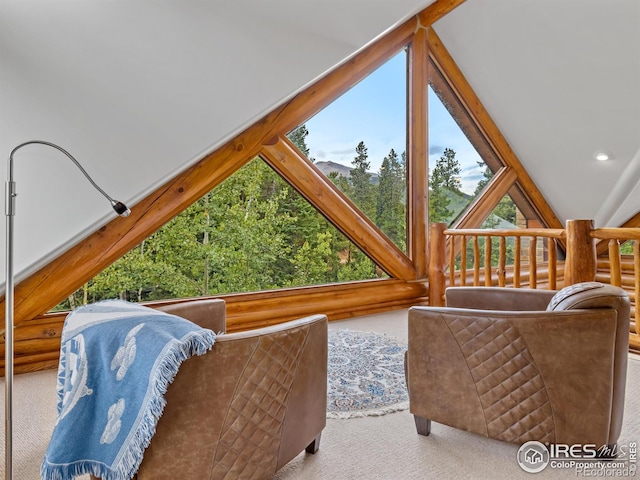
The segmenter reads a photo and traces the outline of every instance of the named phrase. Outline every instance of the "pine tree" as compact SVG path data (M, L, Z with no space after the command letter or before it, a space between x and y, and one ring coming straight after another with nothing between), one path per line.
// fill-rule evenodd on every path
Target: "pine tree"
M356 205L369 217L373 217L375 212L373 197L373 188L371 184L371 173L369 173L370 164L367 151L365 144L361 141L356 148L356 156L352 162L353 168L350 173L350 182L353 190L351 198Z
M397 246L404 250L406 245L406 186L404 156L399 160L395 150L391 149L388 156L384 158L380 168L375 223Z
M299 149L301 153L306 156L313 164L316 160L309 156L310 151L306 143L306 138L309 133L307 128L305 124L302 124L293 130L287 135L288 139Z
M455 157L455 151L449 148L445 148L443 155L437 160L429 179L429 214L430 222L450 222L453 211L448 208L451 200L449 195L453 192L460 192L461 186L460 176L461 170L459 162Z

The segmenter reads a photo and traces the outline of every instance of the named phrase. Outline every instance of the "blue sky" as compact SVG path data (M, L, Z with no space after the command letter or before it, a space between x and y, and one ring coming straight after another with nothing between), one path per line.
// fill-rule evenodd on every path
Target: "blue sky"
M351 167L356 154L355 149L360 141L364 141L369 154L370 171L377 173L384 157L393 149L400 155L406 149L406 52L400 52L376 71L305 123L309 133L306 141L311 156L317 161L331 161ZM482 171L476 163L480 158L435 94L429 89L429 162L432 167L447 147L454 150L462 168L463 191L472 194L478 181L482 176Z

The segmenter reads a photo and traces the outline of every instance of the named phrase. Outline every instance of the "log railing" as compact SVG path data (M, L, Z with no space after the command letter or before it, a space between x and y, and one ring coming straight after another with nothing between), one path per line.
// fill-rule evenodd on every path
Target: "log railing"
M607 243L607 253L597 259L595 280L621 287L629 293L632 305L632 321L630 337L630 347L640 351L640 309L637 302L640 298L640 228L601 228L590 231L590 237L594 240ZM632 241L631 253L621 254L621 245L628 241Z
M450 286L493 286L519 288L536 288L559 289L566 285L595 280L624 288L629 294L632 306L631 316L630 347L640 351L640 308L635 308L640 295L640 228L594 228L591 220L568 220L565 229L519 229L507 230L475 229L447 229L443 222L430 225L429 254L429 304L434 305L444 305L444 290ZM608 242L608 252L598 257L597 242ZM633 241L632 248L627 247L627 253L621 253L621 245L627 241Z
M558 278L558 268L557 249L558 243L566 238L565 229L520 229L506 230L484 229L447 229L444 223L431 224L430 238L429 296L431 305L444 305L444 291L447 286L463 285L537 288L544 285L551 289L556 289L562 280Z

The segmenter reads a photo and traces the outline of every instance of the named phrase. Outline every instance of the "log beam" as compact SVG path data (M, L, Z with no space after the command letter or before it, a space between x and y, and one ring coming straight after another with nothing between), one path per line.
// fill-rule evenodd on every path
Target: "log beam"
M445 302L444 298L446 281L445 274L446 263L445 250L445 235L446 223L433 223L430 225L429 246L429 304L433 306L444 306Z
M596 275L597 263L595 244L591 236L591 232L593 229L593 220L568 220L566 228L567 253L565 263L565 286L582 282L593 281Z
M428 135L427 121L428 111L428 92L427 53L426 33L424 29L418 29L409 49L408 96L408 201L408 250L414 263L417 278L426 278L428 274L427 252L428 224Z
M331 183L317 167L302 156L286 137L280 137L273 140L272 144L265 146L262 155L266 162L288 181L294 188L327 217L333 224L391 276L406 280L416 280L416 272L411 261L356 207L347 196Z

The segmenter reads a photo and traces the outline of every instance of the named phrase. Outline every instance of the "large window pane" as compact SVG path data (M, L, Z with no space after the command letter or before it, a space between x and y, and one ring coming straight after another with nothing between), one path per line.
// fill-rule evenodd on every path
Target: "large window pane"
M406 253L406 205L407 201L406 152L407 135L406 54L404 49L351 89L303 124L307 134L306 141L307 149L300 151L344 192L365 215L402 250Z
M433 75L430 81L428 102L429 126L429 204L430 222L444 222L451 227L462 213L482 191L487 182L487 175L492 175L501 165L493 158L491 163L487 164L483 155L488 150L484 147L481 153L477 148L479 144L486 143L470 124L467 114L440 75Z
M386 278L387 274L333 226L261 159L257 158L241 169L93 279L58 306L57 310L73 308L82 304L115 297L137 302L144 301L235 293L379 278Z

